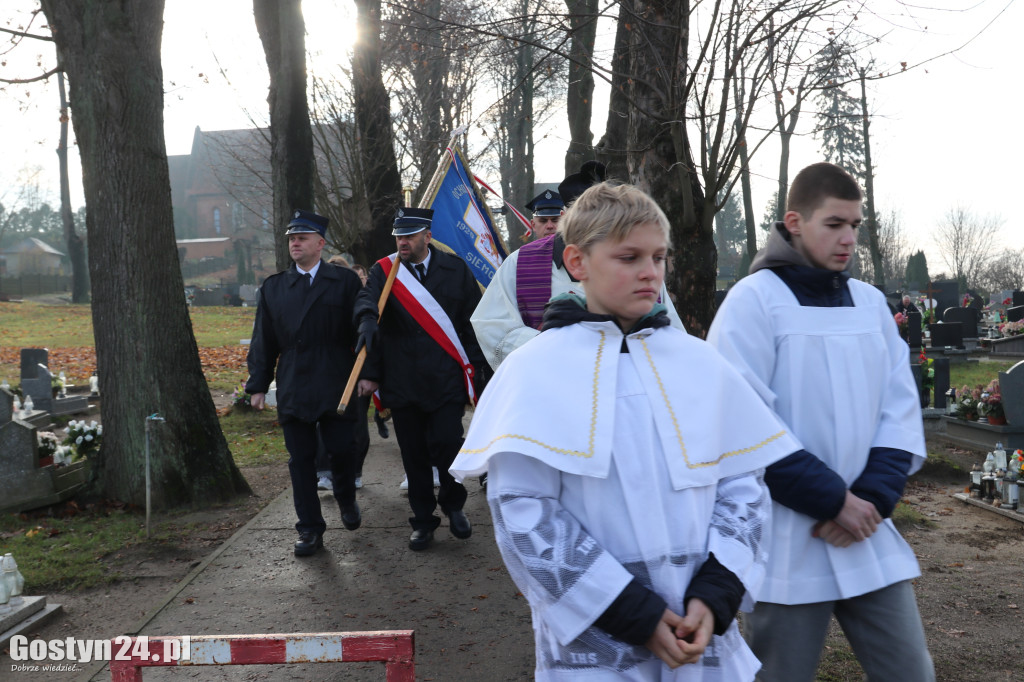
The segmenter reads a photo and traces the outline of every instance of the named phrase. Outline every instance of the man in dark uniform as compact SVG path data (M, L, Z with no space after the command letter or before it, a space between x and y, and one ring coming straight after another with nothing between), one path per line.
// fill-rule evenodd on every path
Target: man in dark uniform
M344 527L353 531L361 525L361 514L355 498L355 466L349 450L355 414L338 415L336 411L354 362L353 346L357 338L351 318L361 282L354 271L321 261L328 219L311 212L297 210L288 226L289 253L295 263L287 270L268 277L262 286L248 356L249 379L246 384L253 408L264 408L265 394L277 370L277 407L287 449L299 537L294 546L295 556L310 556L323 546L322 537L326 527L317 490L317 429L318 425L331 462L334 495L339 504Z
M451 534L462 540L471 536L471 526L463 511L467 490L447 472L463 442L462 420L466 403L481 392L489 369L477 343L469 319L481 296L479 285L464 260L430 246L432 211L428 209L404 208L398 210L393 231L398 249L400 269L379 323L380 344L374 344L377 336L378 301L391 267L392 256L382 259L371 267L368 283L359 295L355 316L359 326L359 347L366 345L370 352L358 388L364 396L380 387L382 403L390 409L407 479L413 531L408 545L415 551L427 548L441 520L434 513L438 504L448 517ZM435 499L432 466L439 470L440 489Z
M533 212L531 220L531 228L533 232L533 240L535 241L555 234L559 220L565 209L565 204L557 191L546 190L526 204L527 209Z

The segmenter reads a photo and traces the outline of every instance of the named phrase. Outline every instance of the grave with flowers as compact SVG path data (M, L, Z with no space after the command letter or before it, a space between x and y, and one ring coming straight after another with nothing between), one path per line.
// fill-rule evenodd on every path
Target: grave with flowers
M69 422L69 428L63 438L23 419L27 415L14 393L6 388L0 387L0 490L5 491L0 501L0 512L21 511L58 503L68 499L87 483L89 470L88 454L98 448L102 437L102 427L94 423L78 428L78 422ZM83 442L76 442L80 436Z
M1000 372L997 378L985 386L964 386L957 389L952 413L944 417L946 438L965 447L992 452L998 442L1013 450L1024 448L1024 361L1018 363L1005 372Z

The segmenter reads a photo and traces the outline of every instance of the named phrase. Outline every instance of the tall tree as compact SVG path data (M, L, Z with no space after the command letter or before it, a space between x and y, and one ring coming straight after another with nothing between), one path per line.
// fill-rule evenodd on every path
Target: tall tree
M852 95L846 89L857 76L853 55L853 48L844 42L833 40L819 53L816 62L816 78L822 84L817 97L819 108L816 115L815 134L821 138L821 150L826 159L848 171L863 185L865 173L863 128L861 124L862 111L860 98Z
M605 131L596 148L598 160L605 164L608 178L623 179L628 178L626 143L628 123L629 97L627 93L631 71L630 62L630 22L618 20L616 24L616 31L610 67L611 73L610 84L609 107ZM628 10L620 5L619 10L620 14Z
M864 184L867 214L865 223L873 272L873 283L877 286L884 288L886 283L882 252L880 246L875 203L874 178L871 155L869 126L870 122L867 101L866 87L867 67L860 67L858 71L860 83L860 95L862 136L864 156Z
M271 129L271 165L274 206L273 226L276 230L275 257L277 270L287 269L291 264L287 240L280 228L288 222L293 211L299 208L309 210L314 209L314 160L312 136L307 99L307 77L305 57L305 27L300 0L253 0L254 15L270 75L269 102Z
M395 212L402 200L402 185L395 154L389 95L383 83L381 67L381 0L354 0L357 10L357 24L359 31L352 58L352 72L355 122L358 132L366 196L369 202L372 227L365 241L367 251L376 257L393 252L394 242L390 234Z
M565 0L570 34L568 89L566 96L566 109L570 134L570 142L565 159L565 175L577 172L584 162L595 158L591 125L593 104L594 80L592 63L596 37L598 0Z
M962 282L962 286L971 287L979 286L982 275L995 254L996 239L1002 224L1002 219L994 215L980 216L962 205L958 205L949 209L935 231L935 242L946 265L950 270L954 278Z
M768 134L756 141L749 139L750 121L769 86L767 71L769 38L779 39L815 17L824 22L826 10L839 3L834 0L791 0L752 3L734 0L701 7L700 22L691 30L696 5L686 2L632 0L620 2L619 22L627 22L630 35L630 133L628 139L630 179L652 194L670 217L675 254L668 284L686 328L697 337L705 335L714 313L714 291L717 260L714 244L714 215L719 209L723 190L731 189L744 152L752 154ZM737 77L745 78L742 104L737 107L734 84Z
M913 288L923 289L927 287L931 280L928 269L926 257L922 250L918 250L907 259L905 273L905 279L908 287Z
M72 303L88 303L89 282L88 282L85 243L77 231L71 206L67 151L69 115L64 83L64 74L59 71L56 75L60 100L60 134L57 152L59 165L61 216L66 246L71 263L72 279Z
M0 83L11 84L22 84L47 79L52 75L57 75L60 110L60 136L57 151L59 166L59 177L62 225L64 240L68 253L72 274L72 303L85 303L88 299L88 282L85 243L76 230L74 216L70 203L70 187L67 162L68 116L64 82L64 75L59 68L53 68L33 77L22 79L0 79ZM4 30L12 35L10 50L14 49L25 39L52 43L53 37L32 32L31 27L36 21L39 9L32 11L27 27L19 31Z
M130 3L108 0L75 3L41 0L53 32L60 66L68 76L74 128L82 161L93 300L92 309L100 387L104 402L104 444L93 460L94 490L105 496L137 503L145 501L144 462L147 416L159 412L167 420L152 430L153 499L157 507L185 504L207 504L249 489L235 466L222 433L203 373L184 297L174 238L169 175L163 132L163 83L160 56L163 2Z

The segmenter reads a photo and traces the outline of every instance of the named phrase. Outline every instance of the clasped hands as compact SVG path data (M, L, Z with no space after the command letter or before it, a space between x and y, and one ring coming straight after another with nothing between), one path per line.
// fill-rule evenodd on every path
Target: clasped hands
M819 522L813 527L812 536L819 538L832 545L840 548L847 547L856 542L862 541L874 534L883 519L874 505L847 490L846 497L842 508L835 519Z
M684 664L697 662L703 654L711 639L714 628L714 619L711 612L702 600L693 597L686 603L687 613L685 618L666 608L655 631L644 645L670 668L674 669Z

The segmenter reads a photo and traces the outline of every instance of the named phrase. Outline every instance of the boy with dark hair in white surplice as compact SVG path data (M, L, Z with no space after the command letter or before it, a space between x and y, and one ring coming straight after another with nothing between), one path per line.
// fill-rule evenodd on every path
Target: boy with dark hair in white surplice
M633 186L601 184L588 189L565 214L559 227L566 244L563 262L583 285L586 299L571 294L555 298L546 309L542 334L504 360L478 405L465 443L450 471L459 479L489 472L488 494L497 541L512 578L531 604L536 638L537 680L680 680L737 682L753 679L759 665L739 634L733 617L741 605L749 609L764 572L770 500L762 479L763 467L801 448L743 379L707 344L671 327L659 299L669 244L667 219L652 199Z
M862 218L860 186L848 172L830 163L816 163L800 171L790 187L784 220L776 223L764 248L753 258L749 274L729 292L711 327L708 338L779 415L806 448L768 467L764 477L773 498L772 538L766 579L755 610L744 621L744 633L763 666L758 678L763 682L812 682L833 614L837 619L870 681L929 682L936 679L910 580L921 574L912 551L889 519L910 474L920 468L926 456L919 395L909 366L907 344L901 339L882 292L848 275Z

